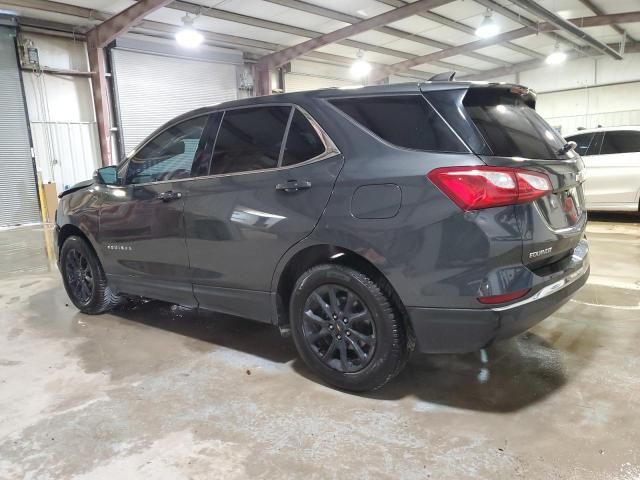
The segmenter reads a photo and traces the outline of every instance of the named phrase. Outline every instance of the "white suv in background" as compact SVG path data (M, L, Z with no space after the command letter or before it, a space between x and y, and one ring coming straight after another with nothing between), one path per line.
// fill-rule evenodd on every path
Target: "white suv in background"
M628 127L607 127L581 131L575 134L566 137L566 141L573 141L577 143L576 152L582 156L586 169L586 181L584 185L587 208L591 210L614 211L638 211L640 207L640 126L630 126Z

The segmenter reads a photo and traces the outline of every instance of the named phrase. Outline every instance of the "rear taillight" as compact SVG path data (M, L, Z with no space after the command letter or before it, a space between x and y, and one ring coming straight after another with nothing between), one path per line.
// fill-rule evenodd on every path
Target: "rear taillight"
M427 176L434 184L463 210L472 210L525 203L529 202L544 196L553 190L548 176L542 173L517 168L482 166L470 166L468 167L448 167L433 169Z

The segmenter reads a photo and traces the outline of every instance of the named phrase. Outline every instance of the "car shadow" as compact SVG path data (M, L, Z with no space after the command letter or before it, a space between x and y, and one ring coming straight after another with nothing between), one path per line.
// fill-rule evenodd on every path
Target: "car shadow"
M112 315L124 320L168 331L196 340L257 356L276 363L286 363L297 357L296 352L292 342L282 337L277 329L270 324L263 323L229 315L196 309L192 309L154 300L147 301L141 300L132 302L111 312Z
M636 212L604 212L588 211L588 222L603 222L626 223L640 223L640 213Z
M379 390L362 394L366 398L382 400L399 400L406 397L414 397L417 401L416 410L431 410L439 406L484 412L505 413L520 410L545 398L566 384L567 379L561 353L535 334L527 333L518 337L504 341L487 349L469 354L422 354L414 352L404 370L394 379ZM294 368L299 374L318 382L322 382L306 368L301 360L294 362Z
M403 372L387 388L371 394L371 398L396 399L412 395L425 402L438 405L471 410L501 413L516 411L544 399L567 383L567 376L562 353L537 335L528 332L517 337L500 342L489 348L469 354L459 355L433 355L415 354Z
M360 395L366 398L382 400L397 400L407 397L414 397L426 408L441 406L488 412L509 412L519 410L548 396L565 384L567 380L561 352L535 334L527 333L479 352L460 355L427 355L414 353L401 374L380 390ZM298 357L291 339L282 338L277 329L270 325L228 315L181 307L157 301L148 301L117 309L113 314L121 319L172 332L198 340L260 357L280 364L292 361L292 368L298 374L313 382L323 383Z

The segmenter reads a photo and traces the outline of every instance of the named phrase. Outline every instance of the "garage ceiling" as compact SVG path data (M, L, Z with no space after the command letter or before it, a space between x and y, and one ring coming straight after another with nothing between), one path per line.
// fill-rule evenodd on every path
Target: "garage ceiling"
M405 76L422 77L450 70L458 70L459 76L479 79L494 76L508 68L511 73L535 67L560 43L563 49L578 57L599 54L583 40L563 30L551 32L537 32L538 27L546 20L517 5L522 2L515 0L455 0L441 6L318 48L304 57L344 66L353 62L359 49L365 50L366 60L381 66L390 65L445 49L479 41L474 33L488 7L504 33L530 26L527 35L497 44L490 42L480 48L417 65L401 72ZM399 0L239 0L178 0L144 17L131 31L170 38L186 12L199 14L194 26L205 33L208 44L237 46L256 58L401 7L411 2ZM16 12L24 24L51 21L72 25L76 31L84 31L135 3L129 0L64 0L57 2L46 0L0 0L0 8ZM536 0L538 4L566 19L577 19L606 14L637 12L640 8L639 0ZM626 31L626 52L640 50L636 41L640 36L640 23L620 23L582 28L584 32L617 50Z

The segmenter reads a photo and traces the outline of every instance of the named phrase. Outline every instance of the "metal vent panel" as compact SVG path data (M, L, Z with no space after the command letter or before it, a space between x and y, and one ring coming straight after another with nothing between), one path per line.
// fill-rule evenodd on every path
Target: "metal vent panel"
M159 55L152 53L116 49L112 50L112 57L120 112L121 126L126 153L133 149L159 126L179 115L193 109L235 99L237 95L236 66L232 64L218 63Z

